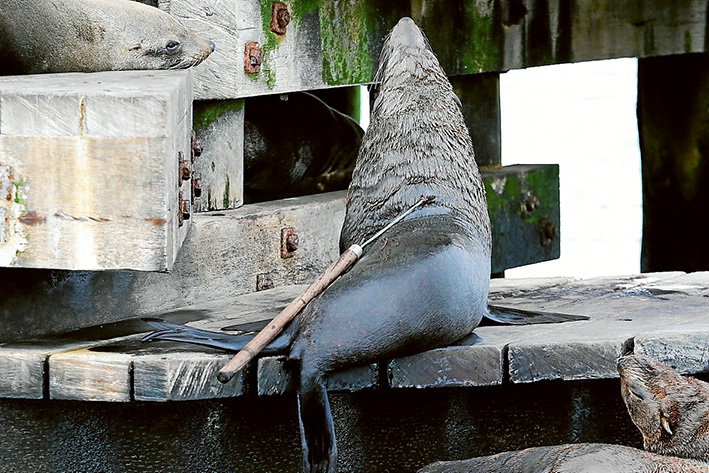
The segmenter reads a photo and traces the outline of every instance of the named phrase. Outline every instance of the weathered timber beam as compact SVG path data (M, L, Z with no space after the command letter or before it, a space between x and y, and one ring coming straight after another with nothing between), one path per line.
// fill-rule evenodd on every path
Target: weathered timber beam
M643 196L643 227L641 265L642 271L660 271L673 270L696 271L709 270L709 251L707 251L706 210L709 205L709 55L705 54L686 55L641 59L638 68L638 99L637 112L642 166Z
M190 210L191 181L179 175L181 162L190 163L190 130L192 126L192 71L123 71L86 74L45 74L0 77L0 267L88 270L126 269L152 271L169 270L187 233Z
M366 83L372 80L384 37L402 16L410 16L423 28L444 68L450 76L488 72L502 72L513 68L624 57L644 57L705 51L707 1L627 0L610 1L582 0L495 0L487 2L472 2L463 0L405 1L383 2L375 0L362 0L351 2L291 0L285 2L290 14L290 21L280 33L271 32L272 1L234 0L214 3L208 0L160 0L159 5L196 32L212 39L218 47L206 62L195 69L197 99L230 98ZM257 70L244 71L244 59L250 63L260 61ZM256 43L261 54L255 53L245 44Z
M13 269L0 269L0 341L15 340L48 333L53 333L160 312L191 304L207 302L256 291L258 282L267 287L269 281L276 287L310 282L338 257L339 232L344 216L345 191L243 206L235 210L194 215L191 229L171 273L56 271ZM493 272L500 272L510 267L558 257L558 167L554 165L521 165L483 171L493 225ZM291 226L299 237L299 244L292 257L281 258L281 230Z

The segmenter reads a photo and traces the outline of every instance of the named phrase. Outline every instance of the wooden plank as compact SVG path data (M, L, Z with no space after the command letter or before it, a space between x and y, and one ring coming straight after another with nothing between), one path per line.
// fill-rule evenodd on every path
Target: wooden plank
M560 254L560 228L559 171L557 165L516 165L497 168L483 168L481 172L485 185L489 213L492 225L492 274L499 273L510 268L558 258Z
M231 98L323 88L370 82L375 70L384 37L402 16L410 16L422 27L445 70L450 76L491 72L541 65L625 57L644 57L705 51L707 0L690 0L669 6L665 0L631 0L599 2L595 0L537 2L531 4L513 3L503 0L476 2L440 0L423 4L417 1L397 2L383 7L375 0L308 2L304 0L285 0L291 19L283 35L270 32L271 3L252 0L233 0L215 3L208 0L160 0L159 5L195 32L213 40L217 46L209 59L195 69L195 96L200 99ZM246 42L258 43L264 60L257 73L244 72L244 51Z
M134 383L134 397L136 401L169 401L192 400L234 397L244 394L243 374L239 373L233 380L225 385L217 380L216 374L231 358L234 354L180 353L173 353L168 356L164 355L150 355L136 356L133 361Z
M709 58L703 54L641 59L638 63L638 93L637 110L642 169L643 222L642 233L641 271L667 271L672 270L697 271L709 269L709 254L706 250L706 237L696 209L703 209L709 199L709 152L704 144L709 138L709 97Z
M179 193L190 199L190 182L178 181L179 156L189 156L191 119L192 84L190 71L132 71L89 74L50 74L0 78L0 164L3 168L1 209L6 219L0 240L0 266L81 270L128 269L151 271L171 269L191 221L179 222Z
M131 355L123 353L100 353L92 352L88 349L82 349L52 356L49 360L49 395L51 399L118 402L129 402L131 398L131 378L130 373Z

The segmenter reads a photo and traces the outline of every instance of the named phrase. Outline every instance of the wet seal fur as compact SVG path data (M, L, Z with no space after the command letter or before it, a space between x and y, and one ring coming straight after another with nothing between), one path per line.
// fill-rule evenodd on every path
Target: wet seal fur
M0 74L6 75L63 72L90 72L116 70L181 69L197 65L208 57L215 48L214 43L189 31L170 15L156 8L128 0L1 0L0 6Z
M341 248L362 242L424 196L435 196L435 202L418 209L369 246L357 264L308 305L264 353L288 350L288 366L299 375L298 398L304 472L335 472L337 456L333 422L325 384L328 374L338 370L447 345L469 334L487 312L491 248L491 232L483 183L474 160L472 143L452 87L423 34L411 19L404 18L396 25L384 43L377 78L380 88L355 166L347 200L347 211L341 235ZM168 325L166 330L146 337L218 345L217 335L188 328L183 334ZM239 343L248 341L249 336L222 337L231 349L238 349Z
M647 356L628 355L618 358L617 363L621 384L621 393L632 421L639 429L643 437L645 451L620 445L598 444L580 444L539 447L458 461L438 462L421 469L418 473L470 473L475 472L498 473L545 472L566 473L594 473L600 471L607 473L709 473L709 384L693 378L682 376L673 369Z

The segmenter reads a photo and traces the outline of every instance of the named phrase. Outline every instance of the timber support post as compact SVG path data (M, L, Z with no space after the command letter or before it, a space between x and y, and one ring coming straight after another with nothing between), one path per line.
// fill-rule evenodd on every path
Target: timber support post
M638 102L637 109L642 168L643 196L643 225L641 271L646 272L675 270L692 271L709 269L709 254L706 250L706 210L709 203L709 54L700 53L638 59Z

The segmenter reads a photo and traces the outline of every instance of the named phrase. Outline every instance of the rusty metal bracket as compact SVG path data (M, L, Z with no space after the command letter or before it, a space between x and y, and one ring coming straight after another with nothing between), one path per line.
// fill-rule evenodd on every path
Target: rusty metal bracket
M272 277L269 273L262 273L258 274L257 273L256 291L261 291L275 288L272 278Z
M244 72L247 74L254 74L258 73L263 59L263 54L258 43L256 42L250 41L245 43L244 48Z

